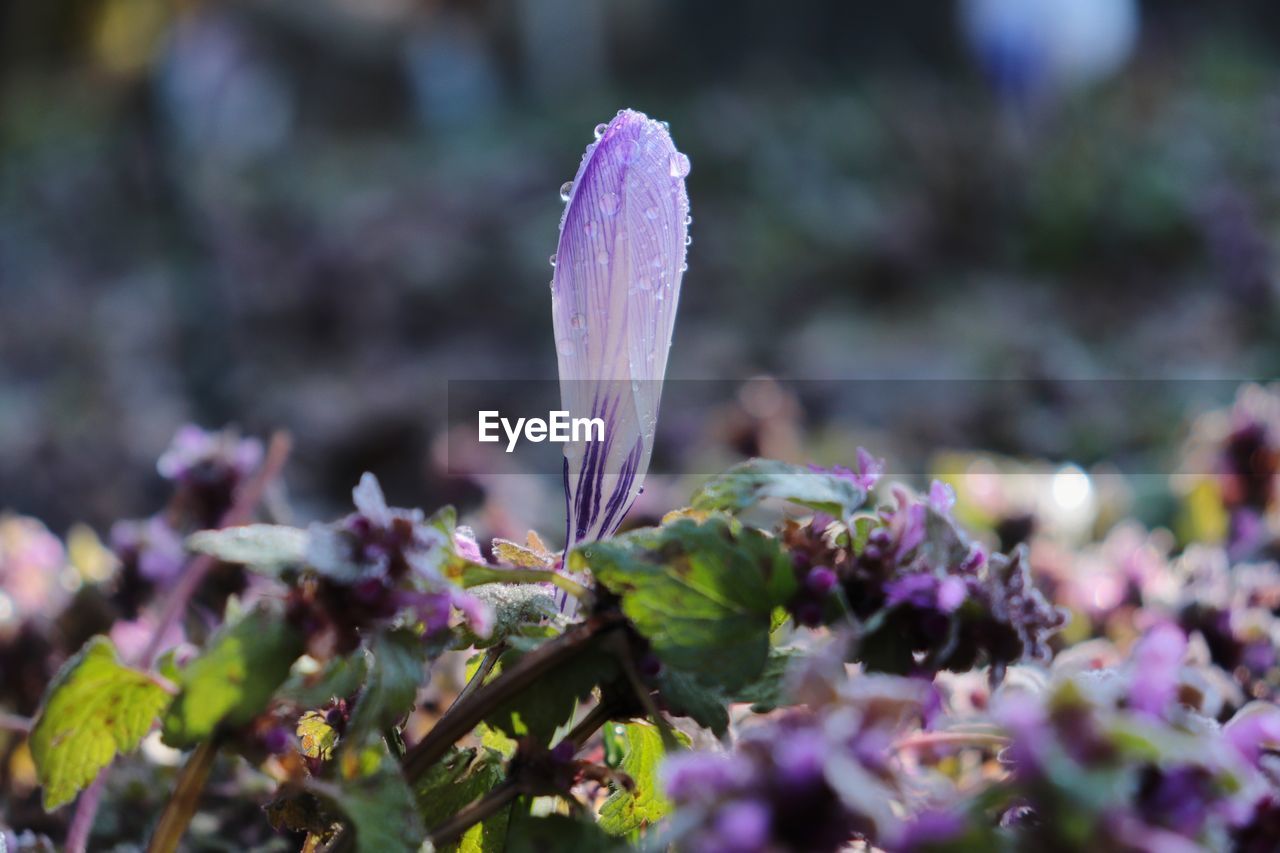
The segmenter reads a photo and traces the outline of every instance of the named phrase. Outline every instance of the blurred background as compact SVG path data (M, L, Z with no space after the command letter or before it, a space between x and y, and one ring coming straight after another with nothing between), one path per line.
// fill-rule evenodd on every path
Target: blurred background
M752 453L848 465L859 442L912 473L975 447L1090 467L1130 457L1141 472L1168 472L1186 437L1185 416L1230 399L1237 379L1274 375L1280 352L1276 255L1280 230L1280 13L1275 3L1184 4L1103 0L907 0L897 3L629 0L250 0L210 3L158 0L51 0L0 5L0 508L37 516L57 531L152 513L168 491L154 464L181 424L293 433L296 448L286 479L299 516L338 514L362 470L377 472L394 504L429 507L455 501L490 535L563 529L558 481L447 476L441 452L449 380L555 378L547 285L559 214L558 186L572 175L594 126L627 105L664 120L694 165L688 182L695 224L669 375L683 379L756 380L701 409L666 406L655 465L668 472L703 471ZM688 490L678 478L655 477L638 512L678 505ZM894 407L896 380L956 380L951 394L911 394ZM1165 380L1145 394L1115 380ZM792 386L785 380L884 380Z

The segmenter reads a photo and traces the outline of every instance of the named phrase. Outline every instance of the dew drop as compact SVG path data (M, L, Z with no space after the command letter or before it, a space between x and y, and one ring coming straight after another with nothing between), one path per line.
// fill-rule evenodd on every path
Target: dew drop
M586 328L586 319L584 315L580 313L574 313L570 319L570 325L572 329L579 330Z
M684 261L681 268L681 272L687 272L688 268L688 263Z
M649 206L644 212L645 217L650 220L655 220L659 214L659 209L655 206Z
M568 202L572 193L574 185L573 181L568 181L560 186L560 197L563 202Z
M693 219L691 215L686 215L684 222L686 227L691 226L693 222Z
M607 128L607 124L603 123L595 125L594 133L595 139L600 140L604 133Z
M606 215L613 215L617 212L619 205L619 199L617 193L611 191L607 191L601 195L599 202L599 207L601 212Z
M549 262L550 266L554 268L557 264L557 255L554 253L549 256Z
M669 173L672 177L679 178L683 178L689 174L691 168L689 159L684 153L676 152L669 157Z
M558 350L561 355L570 356L574 355L576 349L572 341L565 339L561 339L557 345Z
M596 260L599 265L608 265L610 258L610 256L607 250L601 248L596 255Z
M687 247L691 245L693 241L691 236L687 235L685 239L685 241L684 245Z
M659 123L665 132L670 130L670 126L669 122L660 120Z

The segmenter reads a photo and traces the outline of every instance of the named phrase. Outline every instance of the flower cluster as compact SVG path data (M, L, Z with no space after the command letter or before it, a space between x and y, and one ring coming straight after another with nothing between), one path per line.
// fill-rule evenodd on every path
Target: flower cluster
M1006 776L980 797L961 798L945 827L932 813L904 832L904 851L964 851L1008 844L1018 848L1138 850L1250 850L1272 820L1280 779L1275 773L1270 755L1280 743L1280 710L1262 702L1240 709L1224 727L1204 713L1203 695L1194 689L1195 676L1183 666L1187 645L1179 629L1167 625L1154 628L1135 645L1129 660L1116 667L1072 672L1063 667L1043 689L1008 689L996 694L991 716L1008 741L997 759Z
M888 676L867 676L855 682L847 682L833 695L745 730L733 754L698 752L676 754L665 767L667 793L681 811L683 834L678 847L698 853L753 853L757 851L836 851L856 839L884 841L900 832L894 806L902 797L900 769L893 757L894 738L921 719L929 690L919 681Z
M213 432L188 424L179 430L157 464L158 473L173 484L174 490L165 508L148 519L118 521L111 529L111 544L122 564L117 601L128 614L134 612L153 588L168 586L180 575L186 560L183 545L184 536L198 530L217 527L222 516L231 506L237 489L262 464L263 444L255 438L242 438L232 430Z
M1066 622L1065 612L1051 605L1032 582L1023 550L989 556L984 548L968 539L951 516L954 494L946 484L935 482L926 496L919 496L898 485L892 491L894 503L872 514L855 516L846 524L823 517L788 523L783 535L803 584L791 608L798 622L809 625L837 621L844 615L829 594L838 587L841 598L862 628L857 657L870 668L901 674L967 669L986 663L997 681L1006 666L1026 658L1044 660L1049 655L1048 638ZM861 459L859 477L879 470L869 459Z
M452 614L456 609L476 635L487 636L492 626L492 614L483 602L468 594L446 577L443 571L452 560L462 560L452 527L427 518L420 510L390 508L375 477L366 473L352 493L356 511L333 525L312 525L306 558L309 578L297 588L291 607L292 617L304 627L315 653L324 660L332 653L347 653L359 646L361 629L408 614L421 625L427 637L440 636L448 630Z

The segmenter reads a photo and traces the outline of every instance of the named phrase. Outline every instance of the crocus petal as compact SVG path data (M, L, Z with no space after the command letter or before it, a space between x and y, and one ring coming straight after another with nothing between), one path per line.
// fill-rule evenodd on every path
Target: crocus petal
M638 494L651 457L658 407L685 261L689 205L684 183L689 159L677 151L665 125L634 111L623 111L600 131L597 142L588 148L570 191L561 228L552 287L553 319L558 353L562 406L574 418L601 418L605 425L603 440L582 440L565 444L564 476L568 519L567 548L614 533Z

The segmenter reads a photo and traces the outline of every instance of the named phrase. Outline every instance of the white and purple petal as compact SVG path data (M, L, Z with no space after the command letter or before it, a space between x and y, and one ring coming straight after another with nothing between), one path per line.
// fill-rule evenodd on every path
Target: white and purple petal
M566 188L567 205L561 225L552 290L553 316L559 366L562 406L575 418L601 418L605 425L603 440L573 442L565 446L564 476L568 519L567 548L609 535L617 529L640 490L650 459L661 391L685 263L690 210L684 181L689 169L688 158L676 150L666 126L634 111L621 111L613 121L599 129L597 141L588 148L572 185Z

